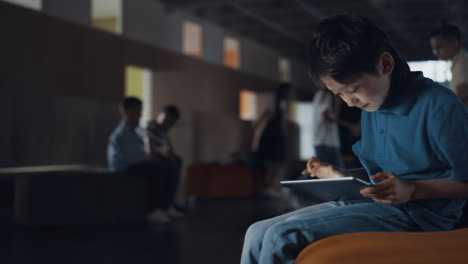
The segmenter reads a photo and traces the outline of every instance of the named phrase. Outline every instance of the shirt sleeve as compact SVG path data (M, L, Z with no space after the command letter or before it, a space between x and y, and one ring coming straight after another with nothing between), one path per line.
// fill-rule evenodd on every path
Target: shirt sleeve
M361 139L359 140L352 145L352 149L354 154L359 158L360 157L359 153L360 155L361 147L361 140L363 139Z
M432 117L429 121L429 134L431 138L436 156L443 162L447 162L447 167L450 169L449 178L455 181L468 181L468 110L460 103L451 102L451 104L447 104L439 109Z
M119 159L119 153L121 152L119 149L119 144L117 144L117 140L115 137L111 137L109 140L107 153L108 163L109 168L114 171L118 171L121 169Z

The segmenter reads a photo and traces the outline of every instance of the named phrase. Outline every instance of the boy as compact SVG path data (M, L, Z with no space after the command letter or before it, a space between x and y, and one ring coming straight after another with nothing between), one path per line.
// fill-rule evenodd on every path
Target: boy
M425 231L450 230L459 219L464 202L462 198L468 195L468 143L468 112L453 92L416 73L410 72L407 64L396 52L385 34L367 19L348 15L340 15L325 20L319 24L310 49L311 58L310 73L316 84L331 91L352 107L362 108L362 138L352 147L363 166L362 172L369 175L376 185L362 189L361 194L370 199L350 201L328 202L308 207L280 216L252 224L246 234L241 263L293 263L300 251L312 242L334 235L353 232L388 231ZM320 178L344 177L347 173L311 157L304 172Z
M176 197L180 187L182 163L182 158L178 155L176 153L170 139L170 133L175 124L180 120L180 109L174 105L166 105L161 112L157 115L157 119L149 121L146 128L145 145L147 152L151 155L152 159L163 165L166 169L168 176L167 182L169 183L167 187L170 190L169 193L168 199L171 203L171 210L173 215L179 218L184 216L182 211L187 209L184 204L178 205L176 203Z

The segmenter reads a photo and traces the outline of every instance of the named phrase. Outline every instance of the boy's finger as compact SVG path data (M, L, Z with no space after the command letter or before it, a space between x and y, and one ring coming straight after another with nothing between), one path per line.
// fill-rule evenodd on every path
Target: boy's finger
M363 191L367 194L371 196L374 197L382 198L389 195L390 194L395 192L393 187L384 188L380 188L368 187L368 189Z
M372 187L373 187L378 190L385 189L391 187L395 186L394 185L394 181L389 180L385 179L383 180L382 180L371 186Z
M388 200L386 199L382 199L374 198L373 200L377 202L379 202L385 204L393 204L393 201Z
M387 192L394 189L392 185L387 186L387 185L384 186L375 186L364 188L366 189L365 192L370 195L373 196L381 196L381 194Z
M393 201L395 197L395 194L394 190L386 190L388 191L382 192L376 195L377 198L380 199L386 200Z
M311 173L315 173L316 169L319 167L319 163L317 162L312 162L307 164L307 168Z
M380 172L370 177L374 180L384 180L390 177L391 175L387 173L384 173Z

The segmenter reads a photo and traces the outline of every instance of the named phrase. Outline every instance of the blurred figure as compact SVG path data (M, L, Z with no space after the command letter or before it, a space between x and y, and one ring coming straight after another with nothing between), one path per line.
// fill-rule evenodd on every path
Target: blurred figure
M463 83L463 84L459 86L458 93L458 95L462 101L464 105L468 108L468 83Z
M171 219L181 217L181 213L174 209L172 205L174 193L178 183L171 178L169 165L153 158L152 154L145 151L144 136L145 132L139 125L142 108L142 103L140 99L133 97L128 97L123 100L120 106L120 111L122 119L109 138L107 156L110 169L128 176L135 177L144 177L148 187L147 192L149 199L149 208L152 212L148 216L148 221L155 223L166 223L171 221Z
M358 108L343 107L344 103L340 101L341 106L339 109L338 119L334 119L328 116L327 117L329 121L337 123L339 126L340 150L342 157L344 168L349 169L361 167L361 165L358 159L352 150L352 145L360 139L361 135L361 125L360 121L361 115L361 110Z
M281 84L276 91L274 104L272 110L268 110L262 114L258 121L253 125L254 135L252 143L252 149L255 153L256 162L265 167L265 173L264 177L265 183L265 187L264 194L271 197L279 197L282 188L279 182L282 179L285 169L287 150L286 130L287 104L291 89L290 84Z
M445 24L431 32L430 42L434 55L441 60L452 60L452 65L451 69L452 75L452 79L450 83L450 89L458 95L460 87L468 82L468 55L462 46L462 37L459 28L453 25Z
M340 105L331 93L323 89L319 89L314 96L312 103L314 107L311 117L315 123L313 133L312 135L314 139L313 141L317 159L321 160L321 161L330 163L339 168L343 168L343 163L340 150L340 140L338 126L336 122L339 111Z
M110 169L114 171L124 171L136 164L147 162L149 158L145 152L142 138L143 132L139 126L139 122L141 117L142 107L142 103L140 99L133 97L128 97L123 100L120 105L119 108L122 120L112 133L109 139L107 156Z
M175 202L175 194L177 193L179 185L181 179L182 159L175 151L170 139L170 132L173 127L180 119L180 110L175 105L168 105L163 108L163 111L159 113L156 119L149 121L146 130L145 144L147 152L151 155L151 157L159 163L165 165L168 169L168 177L174 182L169 185L173 188L170 192L172 196L169 198L173 206L177 210L182 211L186 210L185 205L177 205Z

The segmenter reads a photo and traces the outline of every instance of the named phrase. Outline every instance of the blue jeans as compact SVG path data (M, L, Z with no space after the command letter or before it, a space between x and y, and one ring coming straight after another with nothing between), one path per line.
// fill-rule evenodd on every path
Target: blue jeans
M240 264L258 263L263 264L293 264L296 258L303 249L313 242L330 236L347 233L358 232L387 231L422 231L409 217L405 211L396 206L379 203L369 200L360 200L358 201L328 202L311 206L276 217L254 223L249 227L245 236L244 245Z

